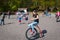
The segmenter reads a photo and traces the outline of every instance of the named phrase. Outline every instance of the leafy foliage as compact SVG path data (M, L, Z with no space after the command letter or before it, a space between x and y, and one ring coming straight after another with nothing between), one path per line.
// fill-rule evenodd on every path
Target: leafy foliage
M44 9L48 7L49 5L49 7L53 7L57 6L60 7L60 2L59 4L60 0L0 0L0 11L6 11L10 10L13 11L18 9L16 8L24 8L22 7L27 8L25 7L33 9L34 8L39 6L40 9Z

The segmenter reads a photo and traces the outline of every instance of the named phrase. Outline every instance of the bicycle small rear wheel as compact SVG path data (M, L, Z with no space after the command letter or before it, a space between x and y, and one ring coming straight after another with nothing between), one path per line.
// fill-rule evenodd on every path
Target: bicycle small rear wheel
M35 35L38 33L36 29L34 27L34 34L32 36L30 33L30 29L31 29L33 28L29 28L28 30L27 28L26 34L25 34L27 39L30 40L32 40L36 38Z

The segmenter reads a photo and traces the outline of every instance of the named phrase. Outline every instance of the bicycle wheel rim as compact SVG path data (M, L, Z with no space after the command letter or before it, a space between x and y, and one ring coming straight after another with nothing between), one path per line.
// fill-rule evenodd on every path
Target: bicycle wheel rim
M30 40L32 40L36 38L34 37L37 33L37 31L34 27L35 32L31 37L28 33L31 28L29 28L28 30L27 28L26 34L26 38ZM29 38L29 36L30 36L30 37Z

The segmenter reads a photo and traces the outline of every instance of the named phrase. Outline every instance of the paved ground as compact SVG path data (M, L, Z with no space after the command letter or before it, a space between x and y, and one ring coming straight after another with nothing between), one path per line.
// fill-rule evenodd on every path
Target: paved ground
M19 24L17 20L15 15L10 17L12 18L10 19L6 18L5 21L6 21L5 24L6 25L0 26L0 40L27 40L25 36L25 31L27 30L28 26L27 27L28 23L27 25L28 22L23 20L23 22L26 24ZM46 16L40 16L40 24L39 24L42 30L45 30L43 29L47 30L47 34L46 32L45 37L37 39L35 40L60 40L60 22L56 22L55 17L54 18L53 14L51 18ZM31 18L31 15L29 15L29 18Z

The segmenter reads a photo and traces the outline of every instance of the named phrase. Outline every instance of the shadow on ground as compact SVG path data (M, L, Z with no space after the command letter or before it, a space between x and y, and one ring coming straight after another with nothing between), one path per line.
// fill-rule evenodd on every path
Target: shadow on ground
M14 22L10 23L2 24L0 24L0 26L7 25L14 24Z
M10 23L12 22L8 23L7 23L4 25L14 24L14 22Z

